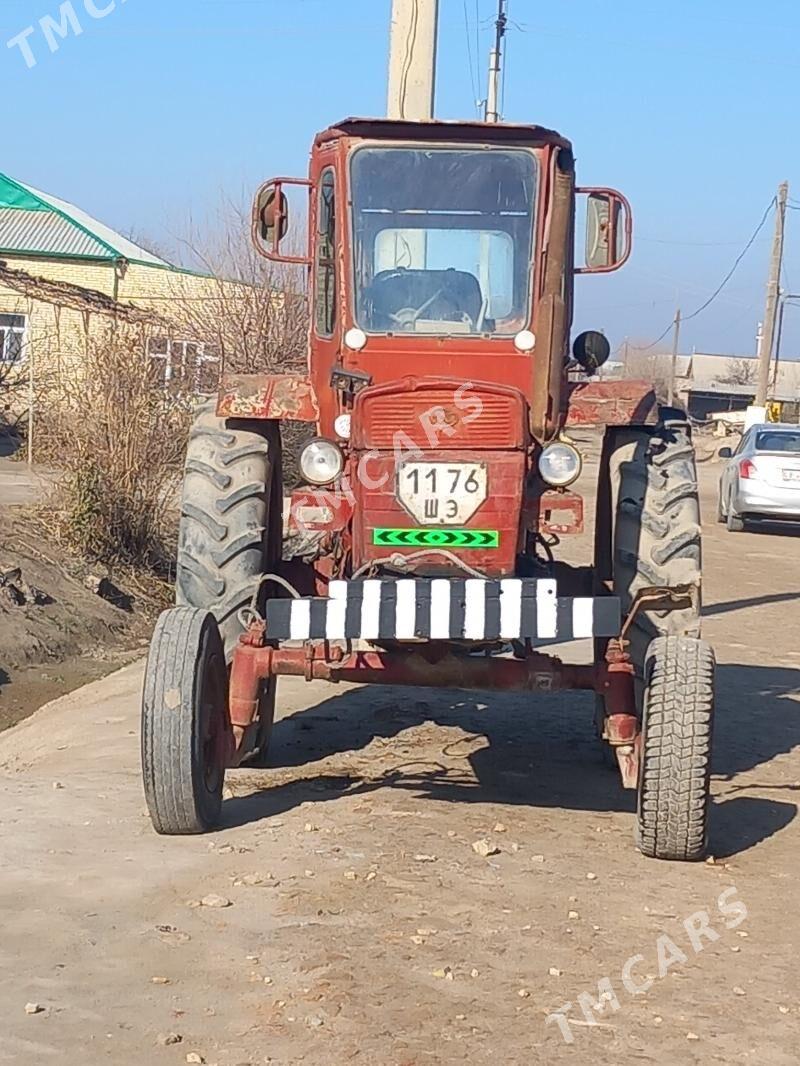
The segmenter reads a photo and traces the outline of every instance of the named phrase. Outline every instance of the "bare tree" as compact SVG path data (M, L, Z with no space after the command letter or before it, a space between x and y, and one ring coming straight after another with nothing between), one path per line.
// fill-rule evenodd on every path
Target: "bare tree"
M173 301L171 312L188 337L202 342L216 353L225 369L234 372L274 372L303 370L306 364L308 321L304 271L295 266L275 263L260 256L251 243L249 210L228 202L211 232L201 233L194 224L182 243L191 257L209 277L205 295L197 296L195 287Z
M726 373L719 378L720 383L742 386L755 384L757 373L757 360L748 358L728 359Z

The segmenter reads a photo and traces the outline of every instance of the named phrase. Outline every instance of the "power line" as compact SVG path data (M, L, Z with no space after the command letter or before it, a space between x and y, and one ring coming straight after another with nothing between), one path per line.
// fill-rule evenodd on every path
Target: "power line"
M505 113L506 91L508 68L509 45L506 39L505 52L502 73L501 102L501 120ZM505 17L504 35L507 39L507 26L509 19L510 6L511 0L507 0L504 17Z
M473 54L471 34L471 30L468 11L467 0L463 0L463 4L465 27L467 51L469 68L473 97L473 101L476 108L479 108L479 92L476 79L476 66Z
M682 318L683 323L689 321L697 317L703 312L716 300L733 276L742 261L754 243L766 223L770 213L776 205L777 199L773 197L766 209L756 229L741 252L737 257L732 266L721 283L708 299L692 313ZM647 351L654 347L663 340L674 326L675 320L673 319L662 333L655 341L643 348L636 348L637 351Z
M754 243L766 223L770 213L776 204L777 200L774 196L765 211L755 231L735 261L732 267L719 286L704 304L691 314L685 317L683 321L688 321L696 317L709 307L720 294L731 279L742 261Z

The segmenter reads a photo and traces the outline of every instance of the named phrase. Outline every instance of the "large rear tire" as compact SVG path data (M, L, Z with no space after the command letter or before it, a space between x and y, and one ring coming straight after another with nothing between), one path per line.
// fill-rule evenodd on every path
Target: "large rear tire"
M176 588L176 603L212 611L216 617L229 662L243 628L238 617L240 609L249 605L263 574L275 568L280 561L282 542L282 501L280 436L274 424L221 419L209 407L201 412L191 431L187 451L181 510Z
M251 604L254 593L262 610L267 590L258 586L263 574L276 571L281 560L283 531L283 492L281 438L277 424L218 418L210 405L201 411L189 435L181 512L176 589L176 603L211 611L217 619L228 663L243 630L238 612ZM276 679L265 680L259 705L256 749L242 760L245 765L264 765L270 740L275 707Z
M682 637L659 637L651 644L647 657L637 818L639 849L648 857L681 861L696 861L704 857L706 849L713 725L715 660L712 649L703 641Z
M153 826L159 834L180 835L205 832L217 824L220 816L225 769L231 742L227 703L228 696L227 673L223 647L215 617L206 611L178 606L162 613L155 628L146 667L142 707L141 744L144 791Z
M658 636L682 636L699 637L701 597L701 522L695 456L689 426L673 423L652 428L647 427L615 430L609 461L612 525L612 581L614 593L621 598L624 618L638 593L648 587L690 586L693 590L692 605L676 610L639 610L629 631L630 651L640 682L644 676L645 659L650 642Z

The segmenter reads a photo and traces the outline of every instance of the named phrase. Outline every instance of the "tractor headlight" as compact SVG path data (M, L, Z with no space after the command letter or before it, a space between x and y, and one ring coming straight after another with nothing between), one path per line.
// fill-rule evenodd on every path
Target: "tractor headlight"
M304 478L312 484L323 485L333 482L341 474L344 464L344 455L337 445L324 439L314 439L302 451L299 462L301 472Z
M545 482L554 487L565 487L571 484L579 477L582 467L582 459L577 450L568 444L558 442L545 447L540 455L538 463L540 473Z

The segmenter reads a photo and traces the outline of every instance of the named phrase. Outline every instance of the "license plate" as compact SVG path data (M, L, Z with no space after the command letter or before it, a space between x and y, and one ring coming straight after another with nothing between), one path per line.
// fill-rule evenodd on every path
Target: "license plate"
M786 481L796 482L800 482L800 470L790 469L783 469L783 480Z
M398 498L404 507L420 525L462 525L471 519L488 496L488 478L485 466L473 463L428 463L408 462L401 466L398 476Z

